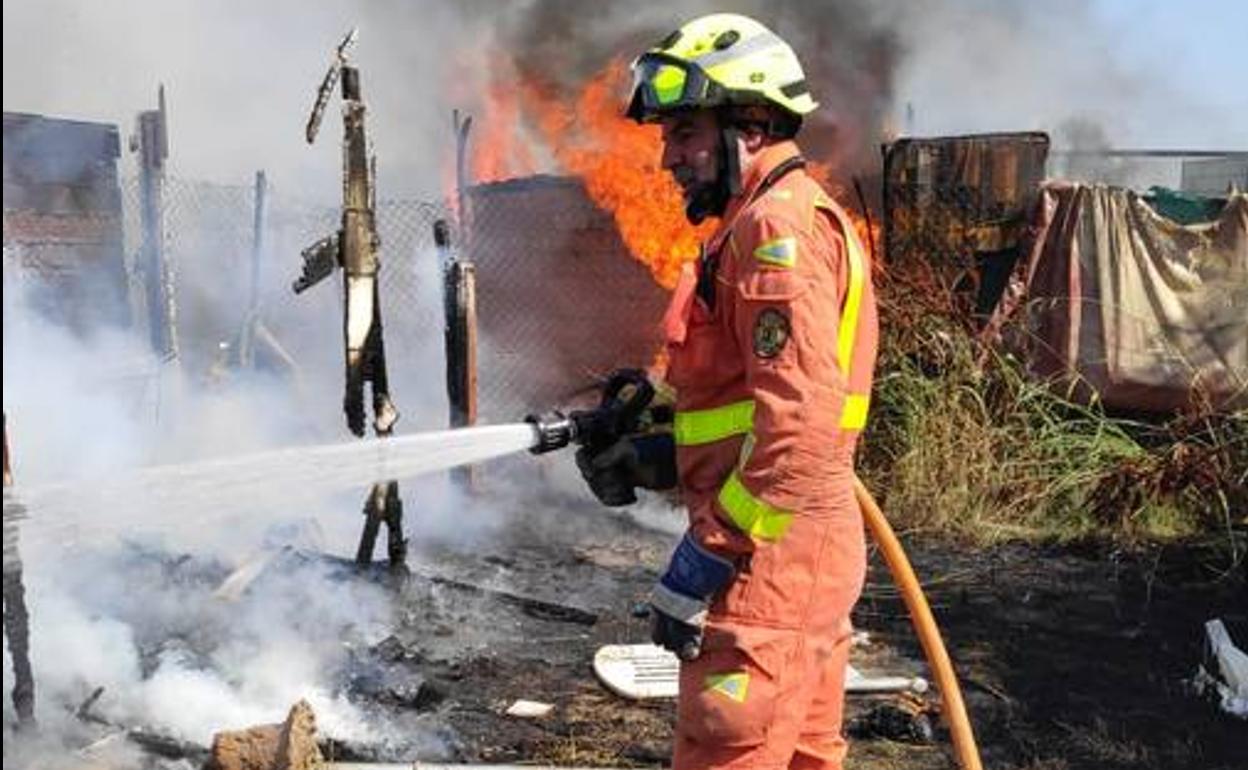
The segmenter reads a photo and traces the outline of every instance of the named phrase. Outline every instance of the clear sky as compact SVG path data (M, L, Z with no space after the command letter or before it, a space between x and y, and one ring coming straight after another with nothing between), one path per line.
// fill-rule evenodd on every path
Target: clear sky
M1197 149L1210 145L1220 145L1212 148L1248 150L1248 0L1198 0L1187 2L1156 0L1093 0L1093 15L1104 23L1112 56L1125 69L1157 80L1168 88L1184 92L1192 102L1208 108L1190 120L1175 121L1172 115L1141 114L1133 129L1142 140L1169 147L1195 143ZM1209 120L1209 125L1197 126L1197 121Z

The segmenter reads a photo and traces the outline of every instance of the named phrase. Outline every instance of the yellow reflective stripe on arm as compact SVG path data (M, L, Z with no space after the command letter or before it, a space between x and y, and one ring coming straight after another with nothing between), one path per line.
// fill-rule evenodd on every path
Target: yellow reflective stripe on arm
M751 399L716 408L703 410L676 412L673 429L676 445L681 446L693 446L711 443L749 432L753 427L754 403Z
M846 430L860 430L865 427L869 406L869 395L863 394L847 394L844 404L839 428Z
M738 472L735 469L718 494L718 501L736 526L744 533L754 538L769 541L776 541L782 538L791 524L793 513L775 507L755 496L741 482Z
M849 263L849 284L838 333L838 361L843 374L848 381L863 290L864 276L864 261L856 239L851 230L846 228L847 223L843 223Z
M789 236L772 239L758 246L753 253L756 258L765 263L785 267L793 267L797 260L797 241L795 237Z
M842 217L838 216L843 231L847 251L849 272L846 299L838 330L837 351L838 362L847 385L849 383L855 342L865 280L865 261L852 224ZM865 427L869 406L869 394L848 393L844 402L839 427L844 430L860 430ZM829 211L835 214L835 210L828 206Z

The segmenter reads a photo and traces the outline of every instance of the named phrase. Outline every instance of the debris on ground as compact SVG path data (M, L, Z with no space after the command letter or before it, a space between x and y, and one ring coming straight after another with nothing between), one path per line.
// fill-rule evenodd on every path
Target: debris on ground
M506 715L522 718L540 718L549 715L554 708L553 704L543 703L535 701L520 699L511 704L505 711Z
M1223 622L1219 619L1212 619L1205 624L1208 665L1200 664L1191 683L1197 694L1215 698L1220 709L1226 713L1242 719L1248 719L1248 655L1234 644Z
M326 765L316 741L316 720L310 705L304 700L300 700L291 709L285 722L251 727L239 730L217 732L214 736L207 770L322 770Z
M857 739L884 739L912 743L925 744L933 742L934 732L929 714L935 712L935 707L918 697L907 693L878 703L848 721L844 729L848 735Z

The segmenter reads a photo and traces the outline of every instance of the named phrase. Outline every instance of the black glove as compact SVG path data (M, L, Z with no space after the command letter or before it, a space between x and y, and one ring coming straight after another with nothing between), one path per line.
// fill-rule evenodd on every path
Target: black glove
M650 613L651 625L650 630L653 643L676 654L682 661L693 661L700 655L703 634L701 626L689 624L668 615L652 606Z
M576 452L577 465L596 497L604 504L610 506L622 506L636 502L635 487L659 490L673 488L676 483L675 446L673 437L667 433L655 433L623 438L601 450L596 451L584 446Z

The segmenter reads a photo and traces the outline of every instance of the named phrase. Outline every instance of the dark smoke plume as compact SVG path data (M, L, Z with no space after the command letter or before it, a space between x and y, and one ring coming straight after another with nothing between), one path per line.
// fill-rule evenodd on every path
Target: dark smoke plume
M659 6L614 2L608 8L569 0L539 0L517 12L502 26L501 49L510 53L513 70L527 82L537 82L561 97L574 99L578 88L615 58L635 56L681 24L703 14L718 11L740 12L758 19L787 40L796 49L820 109L806 124L801 141L809 158L830 165L840 182L878 166L878 147L885 135L885 120L893 95L894 75L903 50L899 38L866 0L771 0L739 0L722 3L680 0ZM621 107L628 95L620 94Z

